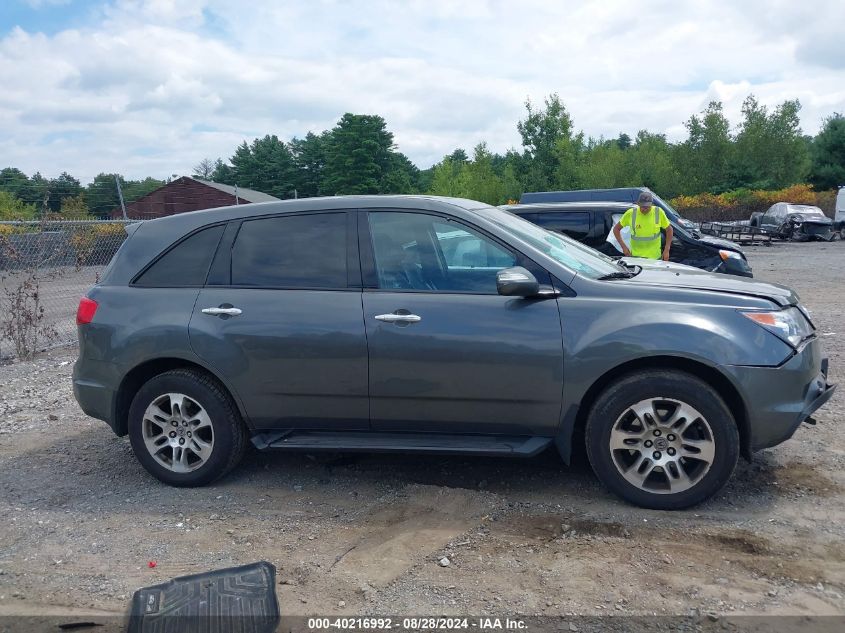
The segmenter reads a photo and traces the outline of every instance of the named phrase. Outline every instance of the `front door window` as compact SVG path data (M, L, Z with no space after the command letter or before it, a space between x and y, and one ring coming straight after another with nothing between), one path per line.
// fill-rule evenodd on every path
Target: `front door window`
M496 271L517 265L513 254L493 240L462 224L435 216L420 213L372 212L369 217L379 287L383 289L399 290L496 294Z

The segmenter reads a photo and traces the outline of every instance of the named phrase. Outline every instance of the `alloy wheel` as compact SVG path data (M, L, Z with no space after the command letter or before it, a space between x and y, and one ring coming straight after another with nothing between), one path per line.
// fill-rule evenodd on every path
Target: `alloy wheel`
M614 424L610 432L609 447L614 465L625 480L638 488L651 493L662 494L674 494L688 490L700 482L710 469L715 458L715 441L711 427L702 414L688 404L678 400L663 398L651 398L637 402L626 409Z
M142 435L144 443L151 456L161 465L174 473L187 473L197 469L207 462L214 448L214 431L209 415L203 407L195 400L182 393L167 393L156 397L145 410L142 421Z

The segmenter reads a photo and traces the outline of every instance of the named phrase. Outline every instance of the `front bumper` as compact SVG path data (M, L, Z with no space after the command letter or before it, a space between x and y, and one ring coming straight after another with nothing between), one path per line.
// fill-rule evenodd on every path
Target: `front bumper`
M803 422L830 399L837 387L828 382L828 359L822 357L820 342L814 338L779 367L729 366L725 367L739 389L746 406L746 417L748 421L748 446L751 452L774 446L788 440Z
M828 223L805 222L795 225L792 235L793 240L798 241L805 241L813 239L827 241L831 241L833 237L833 223Z

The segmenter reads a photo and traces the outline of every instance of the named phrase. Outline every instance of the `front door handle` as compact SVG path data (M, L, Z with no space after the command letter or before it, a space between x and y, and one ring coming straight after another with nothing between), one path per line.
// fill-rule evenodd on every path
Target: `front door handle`
M400 314L392 313L390 314L385 314L377 315L373 318L377 320L390 323L415 323L421 321L421 317L413 314Z
M202 309L202 313L212 315L223 315L234 316L242 314L242 310L238 308L232 307L210 307Z

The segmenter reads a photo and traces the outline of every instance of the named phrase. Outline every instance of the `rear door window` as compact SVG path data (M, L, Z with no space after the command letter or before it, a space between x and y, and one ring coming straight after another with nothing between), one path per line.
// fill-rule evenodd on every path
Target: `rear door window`
M172 247L135 280L134 285L145 287L187 287L204 285L210 264L224 230L224 225L217 225L196 232Z
M338 289L347 287L347 220L345 212L295 215L249 220L243 223L232 248L231 272L231 284L237 286L280 288L323 289Z
M549 230L561 232L577 240L583 240L589 236L591 224L590 219L590 212L555 212L539 213L535 222L538 225Z

